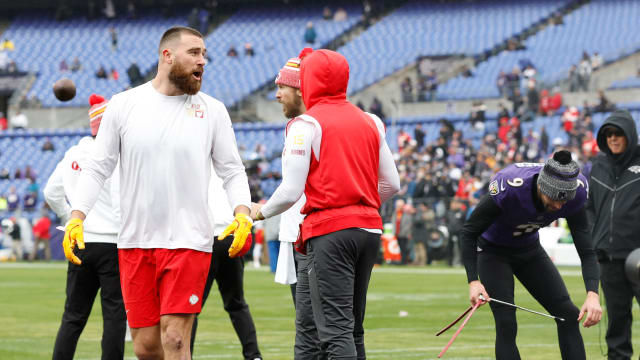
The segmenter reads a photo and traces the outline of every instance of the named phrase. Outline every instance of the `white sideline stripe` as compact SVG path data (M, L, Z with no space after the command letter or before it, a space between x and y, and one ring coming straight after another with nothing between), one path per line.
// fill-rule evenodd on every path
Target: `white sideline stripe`
M462 275L466 273L463 267L450 268L431 268L409 267L375 267L373 270L374 273L391 274L404 274L449 275ZM31 269L35 268L50 269L48 268L57 269L66 268L68 263L60 261L62 262L41 263L21 262L12 262L0 263L0 269L5 268L20 268ZM564 268L560 269L560 274L564 276L581 276L582 274L578 267L572 267L576 269L569 268ZM245 266L245 272L267 272L270 270L265 266L256 269L250 266Z

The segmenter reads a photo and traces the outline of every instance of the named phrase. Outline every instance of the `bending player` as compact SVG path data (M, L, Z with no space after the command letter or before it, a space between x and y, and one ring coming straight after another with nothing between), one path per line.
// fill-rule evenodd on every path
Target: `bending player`
M563 359L586 359L583 340L579 328L579 321L584 318L584 326L589 327L598 323L602 313L598 293L599 271L595 253L592 247L585 205L588 190L586 178L580 174L578 163L572 161L570 152L563 150L557 152L544 164L523 163L511 165L498 172L491 180L488 195L481 200L462 229L463 259L469 283L469 294L472 305L491 297L512 303L514 298L514 275L551 315L566 319L562 321L556 320L560 349ZM580 310L572 303L565 285L558 271L540 244L538 230L559 218L566 218L577 250L581 260L583 276L587 293L586 299ZM515 308L490 302L496 326L496 337L495 350L497 359L520 359L516 341L517 326Z

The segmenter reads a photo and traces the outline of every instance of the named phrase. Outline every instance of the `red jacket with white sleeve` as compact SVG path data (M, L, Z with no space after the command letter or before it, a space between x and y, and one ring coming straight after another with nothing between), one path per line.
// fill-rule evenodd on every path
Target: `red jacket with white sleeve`
M382 221L378 212L381 202L378 192L378 178L380 139L378 128L371 117L354 105L347 101L346 94L349 76L349 66L345 58L337 53L319 49L304 58L301 65L301 88L303 99L307 109L305 115L316 120L322 134L322 139L318 155L313 147L311 161L305 187L306 203L301 212L307 215L302 226L302 240L349 228L382 229Z
M288 124L282 163L282 182L261 210L263 216L268 218L283 212L299 200L304 191L307 200L301 212L306 215L301 228L302 241L348 228L360 228L372 232L381 233L382 222L378 212L380 205L399 190L399 178L392 154L386 142L384 125L378 117L364 112L346 100L349 69L346 59L338 53L327 50L317 50L308 55L302 52L301 77L302 97L308 112L291 120ZM296 248L304 250L304 245Z

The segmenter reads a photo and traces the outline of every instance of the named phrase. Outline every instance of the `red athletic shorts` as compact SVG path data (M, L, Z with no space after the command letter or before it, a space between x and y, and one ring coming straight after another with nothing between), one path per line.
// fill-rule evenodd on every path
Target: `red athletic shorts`
M154 326L159 323L161 315L172 314L185 314L200 313L202 304L202 297L209 269L211 258L211 253L188 249L146 249L134 248L132 249L119 249L119 265L122 293L129 325L133 328Z

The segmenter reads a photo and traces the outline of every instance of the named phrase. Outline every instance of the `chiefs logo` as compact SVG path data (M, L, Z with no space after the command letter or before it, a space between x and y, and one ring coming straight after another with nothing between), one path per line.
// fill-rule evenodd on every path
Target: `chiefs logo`
M73 161L71 165L71 168L76 171L81 171L81 169L78 163L76 162L78 161Z

